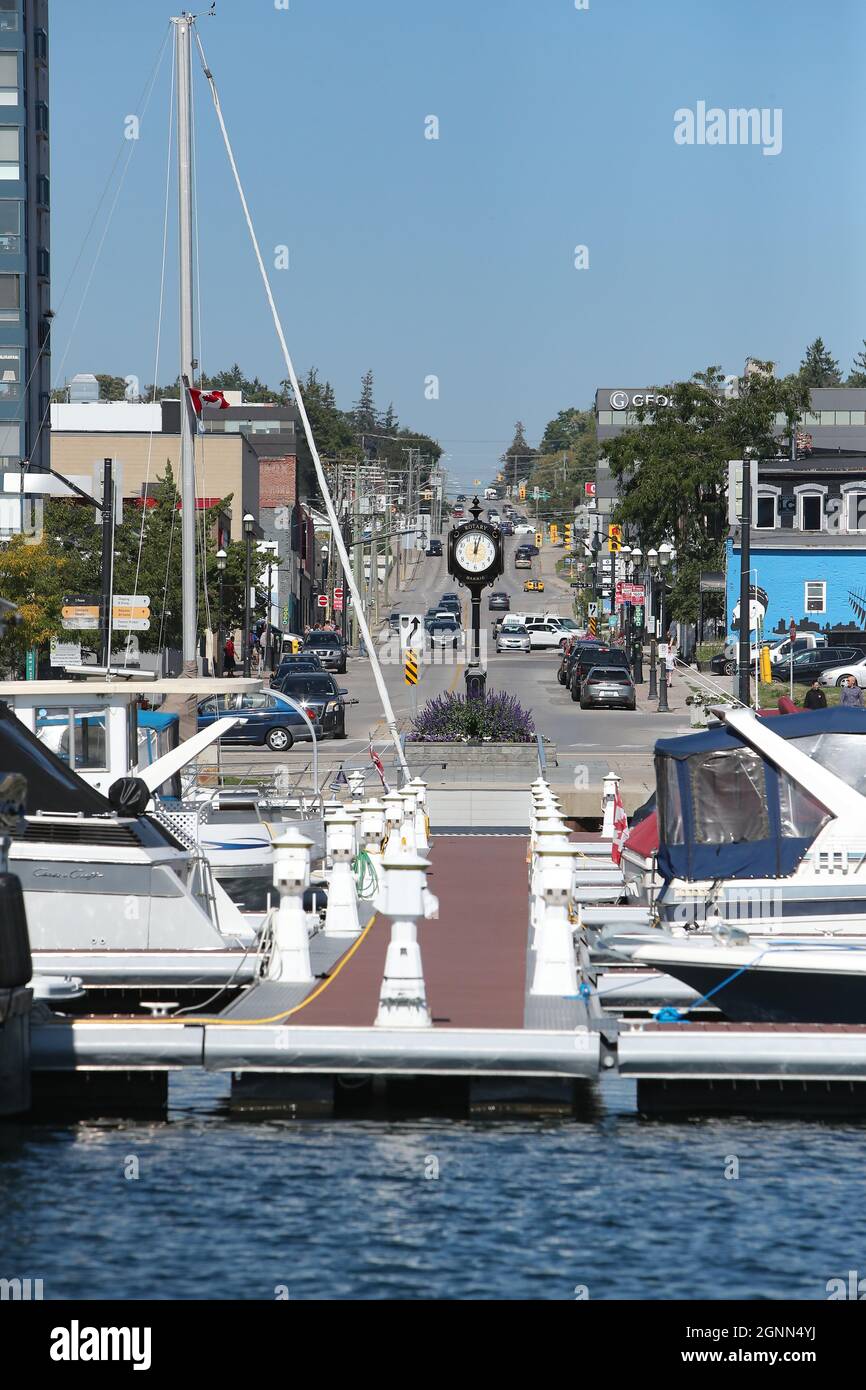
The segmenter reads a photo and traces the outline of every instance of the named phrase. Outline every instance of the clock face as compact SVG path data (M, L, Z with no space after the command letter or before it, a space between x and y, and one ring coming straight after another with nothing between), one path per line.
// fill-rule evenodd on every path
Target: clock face
M456 562L469 574L483 574L494 565L496 557L496 548L493 540L486 532L470 530L464 533L457 541L454 553Z

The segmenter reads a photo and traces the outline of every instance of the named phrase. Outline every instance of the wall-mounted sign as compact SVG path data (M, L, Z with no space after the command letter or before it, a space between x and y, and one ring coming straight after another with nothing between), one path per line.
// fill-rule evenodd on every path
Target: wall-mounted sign
M631 392L623 390L617 390L610 393L610 406L612 410L622 411L644 406L653 407L666 407L674 405L673 399L669 395L645 391Z

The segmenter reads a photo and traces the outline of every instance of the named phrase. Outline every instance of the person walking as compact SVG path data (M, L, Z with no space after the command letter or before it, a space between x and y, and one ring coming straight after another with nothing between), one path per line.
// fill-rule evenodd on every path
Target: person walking
M847 679L847 684L842 687L840 698L840 706L858 707L863 708L863 693L854 676L850 675Z
M825 693L821 688L816 678L812 683L803 700L803 707L808 710L823 709L827 708L827 702Z
M227 677L233 677L235 673L236 659L236 654L233 639L230 635L224 644L223 663L224 675Z
M667 645L665 660L666 680L669 689L672 684L672 676L675 668L676 654L676 644L670 641Z

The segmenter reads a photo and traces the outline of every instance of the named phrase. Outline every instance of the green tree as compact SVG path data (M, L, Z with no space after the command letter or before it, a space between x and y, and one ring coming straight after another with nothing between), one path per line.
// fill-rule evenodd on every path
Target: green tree
M375 405L374 392L374 378L372 370L368 370L362 378L360 399L354 404L352 415L356 430L362 433L372 433L377 431L378 419Z
M529 479L538 452L526 441L524 422L518 421L515 426L514 438L504 453L500 456L506 483L512 484Z
M97 373L96 378L99 385L99 401L125 401L127 385L125 378L117 376Z
M838 363L832 356L824 344L822 338L818 337L807 348L799 369L799 377L809 388L829 387L841 385L841 376Z
M846 385L850 387L866 387L866 340L864 340L861 351L855 357L846 381Z
M745 447L756 448L759 457L776 457L782 446L774 433L776 413L787 416L789 432L808 405L809 387L798 378L781 381L772 375L771 363L742 381L738 398L727 398L723 392L724 376L716 365L664 390L673 405L656 410L646 406L636 408L637 424L604 445L620 494L613 517L639 538L644 551L668 538L678 547L677 574L673 589L671 615L683 621L694 621L699 610L699 572L722 567L727 519L727 460L742 457Z
M9 625L0 641L0 661L17 674L21 671L27 649L42 647L62 631L62 601L68 577L69 563L45 537L37 543L30 543L22 535L14 535L0 547L0 595L17 605L20 621L15 625Z

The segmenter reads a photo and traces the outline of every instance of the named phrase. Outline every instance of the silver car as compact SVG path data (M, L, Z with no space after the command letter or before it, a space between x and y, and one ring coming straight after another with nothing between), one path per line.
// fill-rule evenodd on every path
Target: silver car
M529 653L531 649L530 635L524 626L501 626L496 638L496 649L497 653L508 651L518 651Z

